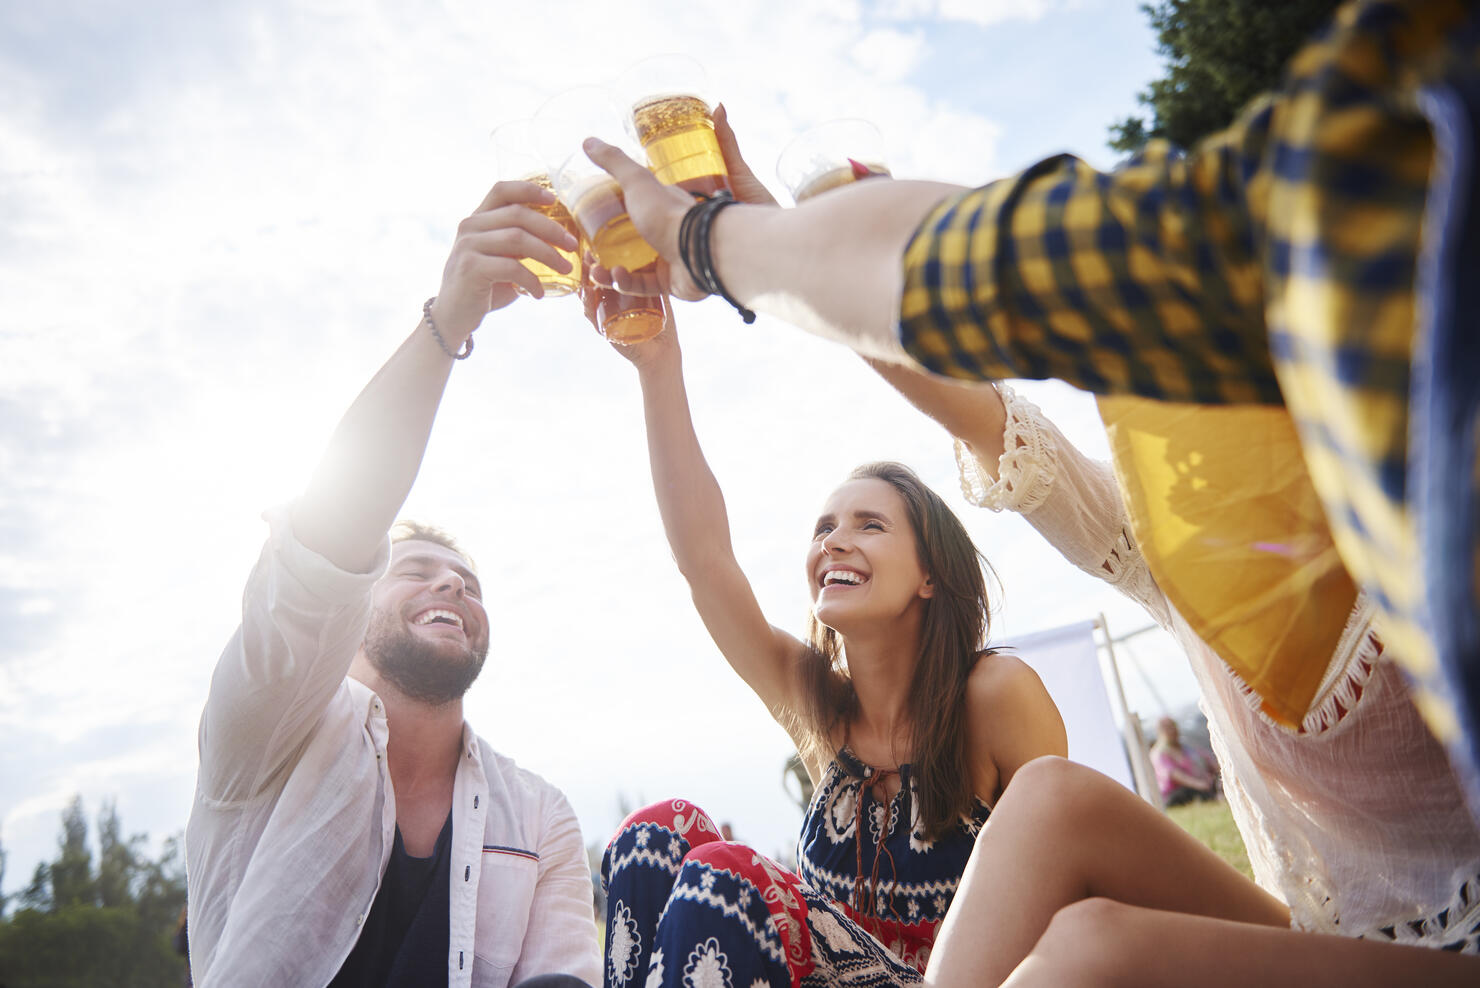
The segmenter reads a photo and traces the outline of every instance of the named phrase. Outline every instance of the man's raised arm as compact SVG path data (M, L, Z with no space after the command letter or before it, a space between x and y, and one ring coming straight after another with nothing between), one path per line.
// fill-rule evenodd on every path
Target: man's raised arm
M562 227L526 206L548 202L547 193L528 183L500 183L460 226L431 311L373 377L344 415L305 493L286 510L270 512L272 536L244 592L242 624L218 661L200 731L200 791L211 799L229 802L254 797L291 761L339 687L364 636L373 585L389 530L415 479L454 358L487 313L511 303L519 286L537 297L543 293L537 278L520 263L522 256L537 259L558 270L569 269L552 245L574 246Z
M308 487L292 509L292 523L296 539L342 569L362 573L372 564L382 540L405 500L418 471L454 358L488 312L513 302L518 285L537 298L544 294L536 278L518 259L528 256L562 272L570 269L551 244L574 250L573 238L554 221L525 207L550 202L550 194L527 182L496 184L475 213L463 221L445 268L441 288L426 317L361 392L342 419Z

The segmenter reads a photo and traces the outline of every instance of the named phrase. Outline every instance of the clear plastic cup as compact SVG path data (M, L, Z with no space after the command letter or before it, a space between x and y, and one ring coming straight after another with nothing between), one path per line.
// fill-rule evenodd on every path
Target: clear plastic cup
M865 178L891 175L885 159L883 138L877 127L868 121L856 118L842 118L824 122L808 129L792 140L781 152L776 165L777 176L798 204L814 196Z
M651 171L663 183L682 187L688 191L708 196L731 187L715 133L706 71L698 61L683 54L664 54L641 60L623 72L613 85L618 103L624 110L629 134L644 148Z
M553 184L545 164L534 148L531 119L521 119L502 124L494 129L490 136L496 156L496 172L499 179L527 181L553 191ZM539 278L547 298L568 295L579 291L582 279L582 260L578 253L557 248L562 257L573 264L570 273L561 273L534 259L524 258L521 263ZM551 205L530 207L556 221L575 237L579 238L579 232L566 206L558 200Z

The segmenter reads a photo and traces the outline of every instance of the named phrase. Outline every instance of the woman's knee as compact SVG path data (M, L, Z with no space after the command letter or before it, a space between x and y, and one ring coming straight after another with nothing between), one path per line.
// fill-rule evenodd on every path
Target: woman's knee
M618 826L617 835L636 825L648 824L672 831L689 842L690 847L721 839L719 828L708 814L691 802L681 799L671 799L654 803L633 812Z
M1133 971L1137 952L1142 948L1136 940L1138 910L1114 900L1096 897L1082 900L1058 910L1019 969L1021 974L1033 976L1009 979L1008 985L1033 983L1065 985L1090 984L1111 985Z
M633 863L651 862L655 857L667 861L681 860L693 847L720 840L719 829L703 810L684 800L672 799L652 804L629 814L609 841L603 855L601 870L603 886L609 888Z
M993 815L1023 812L1042 821L1045 826L1053 826L1055 821L1071 821L1108 808L1127 797L1140 799L1121 785L1098 771L1058 756L1042 756L1027 763L1017 770L993 810Z

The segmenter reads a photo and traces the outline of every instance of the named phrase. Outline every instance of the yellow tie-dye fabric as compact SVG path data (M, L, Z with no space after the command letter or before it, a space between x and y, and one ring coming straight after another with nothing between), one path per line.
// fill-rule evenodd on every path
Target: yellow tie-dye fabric
M1355 602L1357 589L1341 562L1306 467L1299 438L1286 410L1267 406L1210 406L1161 402L1129 396L1102 396L1098 402L1135 537L1157 582L1190 625L1262 700L1266 714L1296 728L1311 706Z
M1348 571L1378 608L1388 654L1414 674L1416 701L1440 738L1456 737L1455 701L1445 693L1428 629L1414 518L1406 489L1410 363L1417 319L1415 286L1434 151L1433 133L1419 106L1420 89L1438 80L1480 74L1475 4L1458 0L1354 0L1292 60L1278 92L1249 106L1234 124L1185 155L1159 141L1109 174L1066 155L1049 159L1021 174L947 199L925 218L904 254L899 336L904 350L931 372L962 379L1060 378L1094 392L1214 405L1257 403L1287 408L1330 537ZM1471 550L1480 573L1480 541Z

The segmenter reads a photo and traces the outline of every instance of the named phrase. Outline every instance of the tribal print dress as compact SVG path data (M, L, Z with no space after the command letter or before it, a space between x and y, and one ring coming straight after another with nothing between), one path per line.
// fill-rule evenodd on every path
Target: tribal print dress
M677 799L639 809L624 821L606 851L602 871L607 892L605 984L607 988L772 988L846 985L868 987L920 984L932 945L989 809L978 800L974 811L932 842L919 833L917 800L908 764L899 768L900 790L890 799L874 795L891 772L865 766L845 748L830 765L809 806L798 847L800 877L742 844L723 841L714 822L697 807Z

